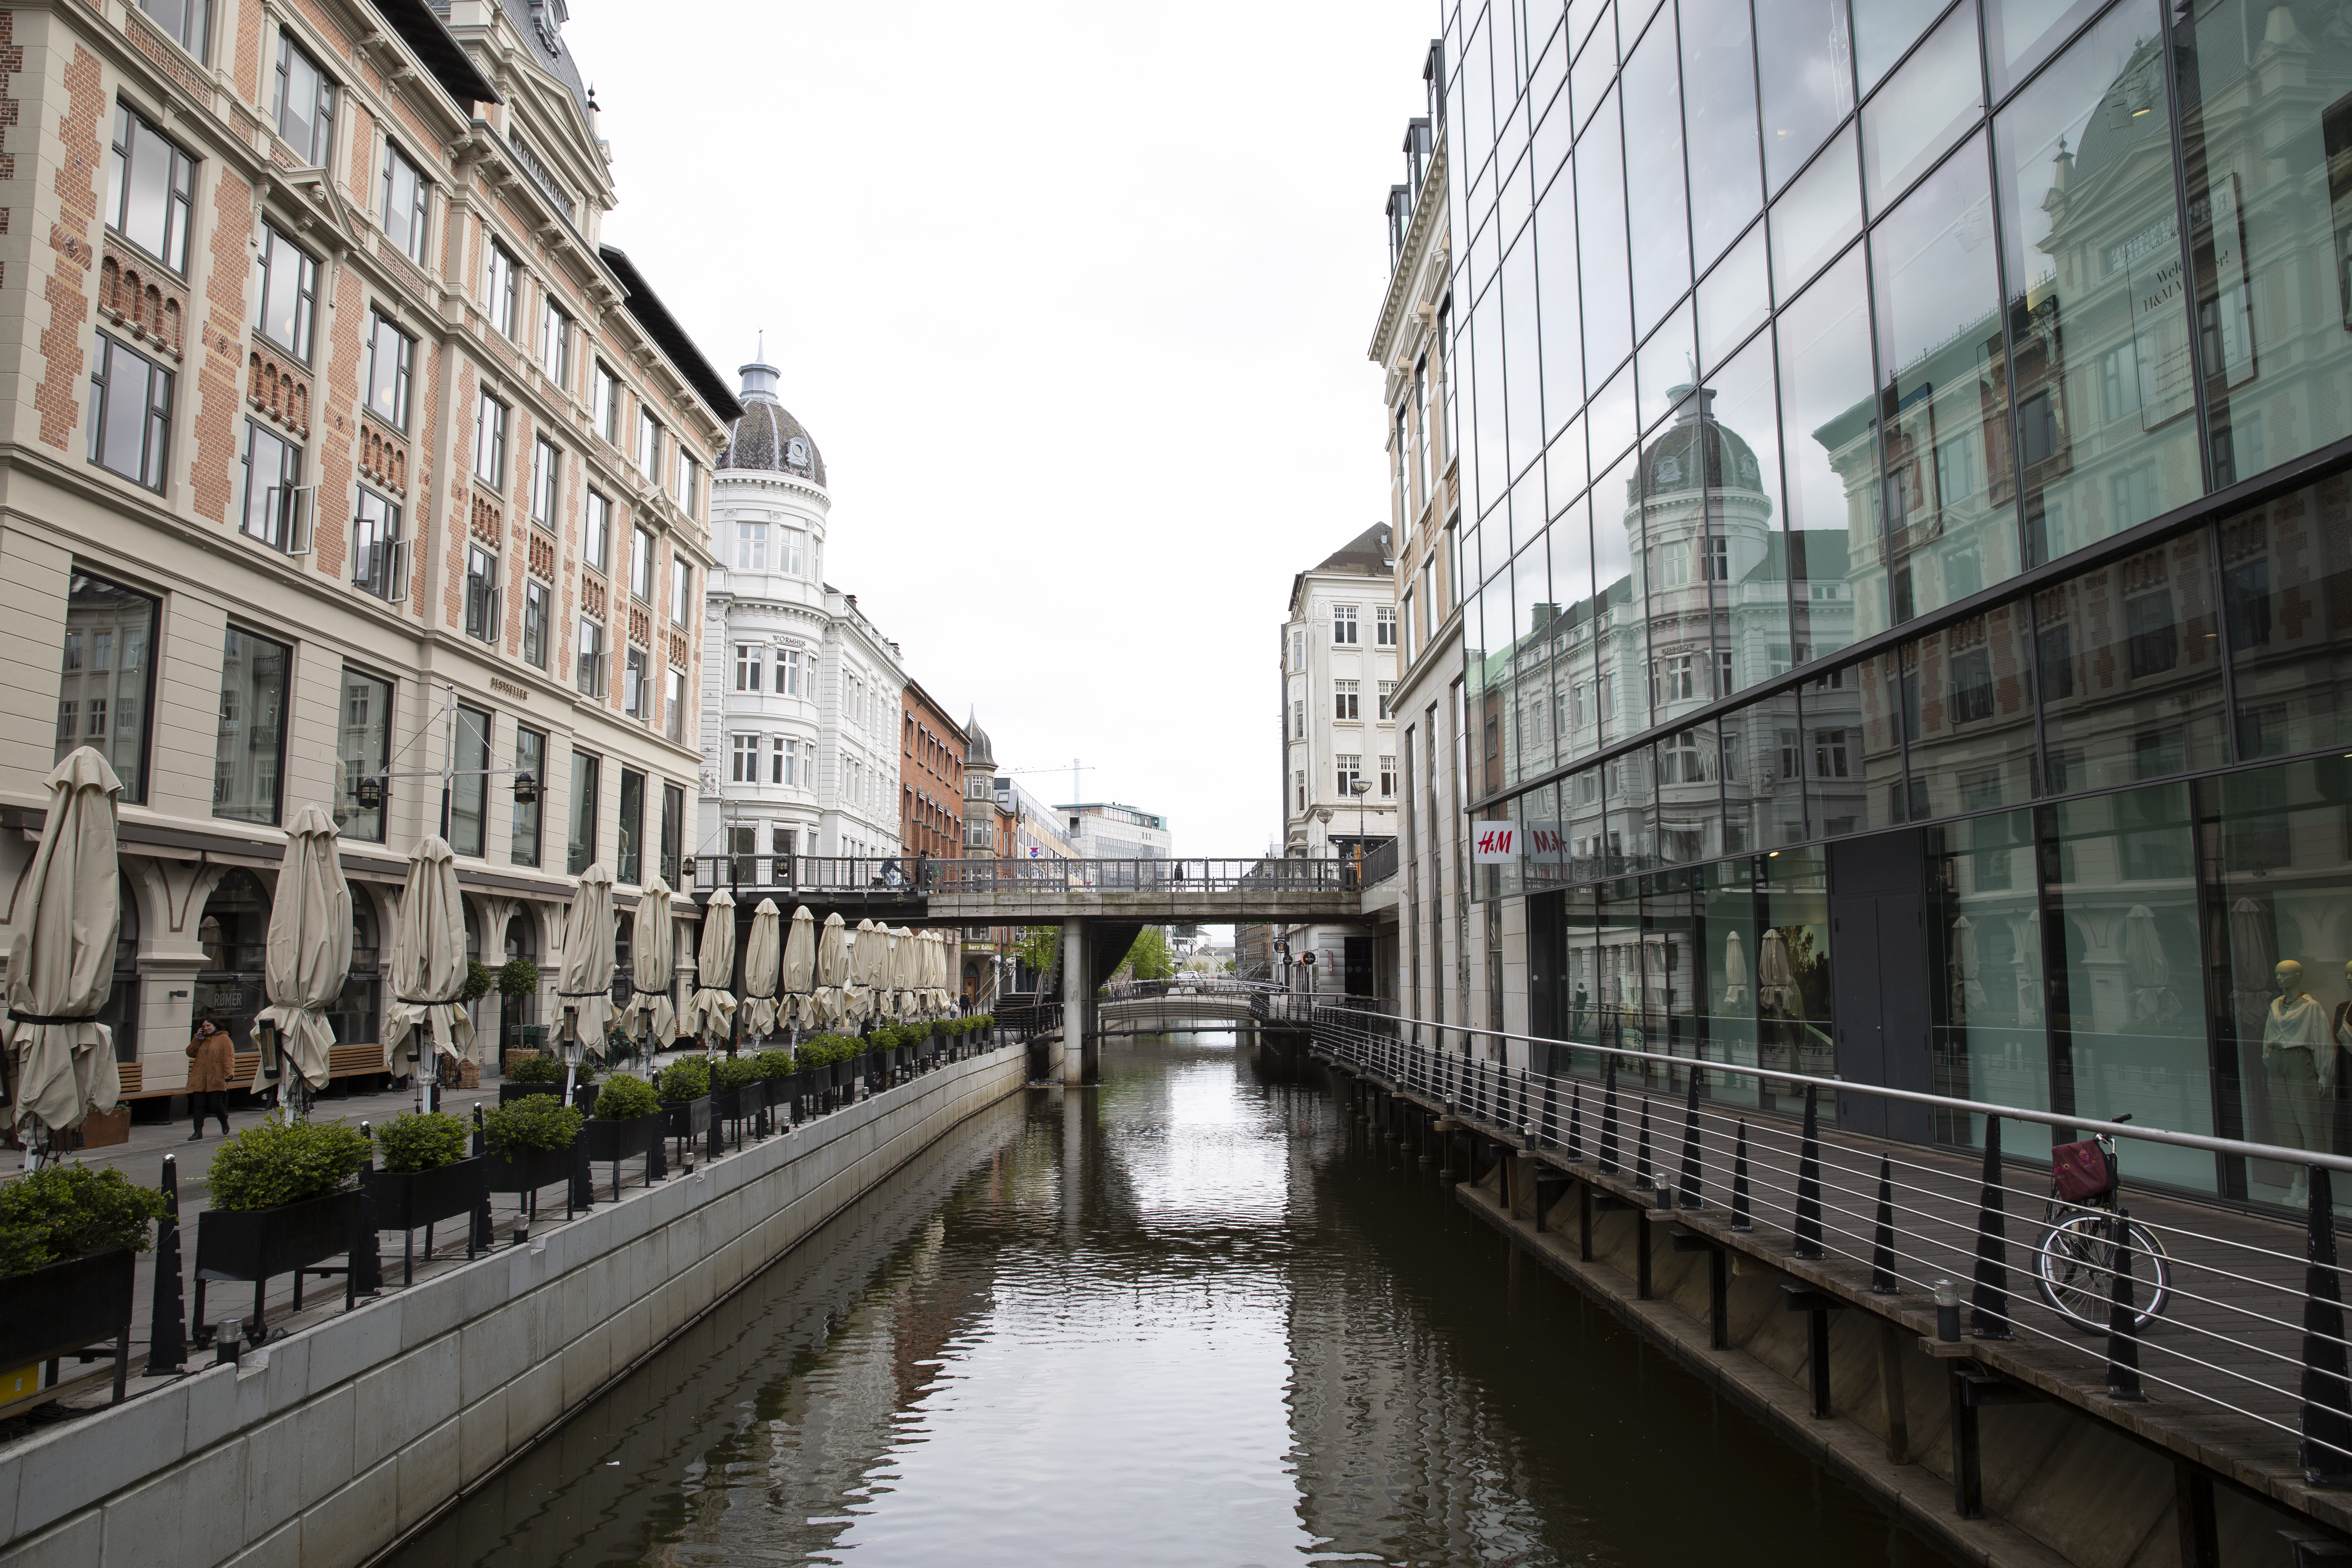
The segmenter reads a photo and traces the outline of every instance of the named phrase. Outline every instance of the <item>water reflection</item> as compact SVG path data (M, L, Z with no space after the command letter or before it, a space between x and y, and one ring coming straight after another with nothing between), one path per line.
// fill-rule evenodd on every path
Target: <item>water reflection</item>
M1367 1142L1277 1060L1220 1034L1113 1047L1098 1091L1034 1090L973 1120L493 1482L399 1557L399 1565L844 1563L1253 1564L1287 1563L1507 1563L1942 1562L1877 1510L1655 1357L1467 1215L1425 1173Z

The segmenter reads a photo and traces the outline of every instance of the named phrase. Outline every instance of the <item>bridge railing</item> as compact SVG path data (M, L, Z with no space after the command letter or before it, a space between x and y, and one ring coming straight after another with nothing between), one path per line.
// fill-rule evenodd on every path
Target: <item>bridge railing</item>
M2099 1414L2153 1396L2267 1468L2322 1485L2352 1485L2352 1394L2333 1186L2352 1184L2352 1157L1865 1084L1741 1061L1441 1025L1328 999L1309 1008L1316 1048L1483 1126L1488 1136L1563 1163L1719 1247L1736 1234L1887 1300L1882 1310L1999 1368L2004 1352L2065 1383L2076 1403ZM2222 1212L2134 1187L2136 1173L2181 1174L2199 1155L2219 1155L2244 1195L2251 1180L2286 1191L2272 1216ZM2063 1156L2109 1183L2108 1193L2059 1196L2051 1163ZM1838 1125L1867 1119L1892 1131L1907 1123L1919 1141L1861 1136ZM1816 1357L1815 1408L1827 1413L1826 1362ZM2005 1160L2004 1139L2032 1153Z
M1156 999L1171 995L1222 997L1245 1001L1263 995L1280 994L1281 986L1269 982L1244 979L1223 974L1182 973L1166 980L1120 982L1106 986L1101 993L1103 1000L1122 1001Z
M1047 895L1090 892L1243 893L1315 893L1355 890L1360 884L1356 867L1345 862L1261 857L1244 859L1164 858L1092 858L920 859L911 857L845 857L745 854L693 856L687 861L685 892L708 892L720 888L831 896Z

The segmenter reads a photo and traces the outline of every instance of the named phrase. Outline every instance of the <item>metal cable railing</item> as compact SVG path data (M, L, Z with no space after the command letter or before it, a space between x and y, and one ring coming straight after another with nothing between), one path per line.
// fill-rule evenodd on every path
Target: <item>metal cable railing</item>
M1963 1299L1973 1341L2035 1343L2104 1376L2108 1398L2137 1403L2154 1386L2181 1405L2296 1440L2296 1463L2315 1485L2352 1485L2352 1379L2333 1186L2351 1157L1580 1041L1550 1040L1403 1017L1343 999L1274 997L1253 1003L1253 1014L1308 1023L1318 1049L1482 1128L1496 1140L1604 1176L1622 1177L1658 1214L1729 1213L1728 1230L1783 1237L1795 1260L1845 1263L1869 1271L1871 1295L1932 1294L1938 1303L1939 1336L1958 1341ZM2196 1149L2297 1168L2306 1197L2302 1255L2288 1250L2278 1222L2248 1215L2244 1235L2222 1235L2220 1211L2200 1221L2125 1205L2134 1143ZM1983 1121L1979 1170L1899 1144L1880 1144L1822 1123L1824 1093L1872 1098ZM2006 1122L2046 1125L2056 1142L2099 1138L2121 1147L2107 1192L2061 1197L2053 1186L2021 1184L2000 1152ZM1798 1118L1707 1098L1711 1083L1759 1079L1775 1099L1801 1099ZM1511 1043L1548 1047L1552 1071L1508 1065Z

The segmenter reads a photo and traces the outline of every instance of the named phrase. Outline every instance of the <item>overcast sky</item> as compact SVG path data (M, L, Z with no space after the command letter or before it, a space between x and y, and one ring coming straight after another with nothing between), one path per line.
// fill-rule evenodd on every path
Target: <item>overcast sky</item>
M1385 193L1402 178L1404 122L1423 110L1422 59L1438 16L1433 0L1216 0L1182 6L781 3L681 5L653 27L645 6L573 0L566 37L598 95L620 195L604 236L624 248L730 382L763 329L782 395L824 453L833 500L826 573L904 649L908 671L960 721L975 705L1003 768L1059 769L1021 780L1049 804L1068 798L1072 757L1087 763L1081 792L1168 815L1183 854L1255 855L1280 831L1279 629L1292 577L1387 515L1380 379L1366 353L1386 279Z

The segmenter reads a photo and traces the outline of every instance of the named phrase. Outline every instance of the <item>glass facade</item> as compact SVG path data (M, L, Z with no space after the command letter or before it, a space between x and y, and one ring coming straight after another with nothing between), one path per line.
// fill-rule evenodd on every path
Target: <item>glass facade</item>
M2352 35L2320 4L1796 0L1473 1L1444 5L1443 117L1454 276L1444 310L1464 496L1457 559L1465 602L1462 763L1475 816L1528 824L1518 866L1482 868L1480 899L1528 898L1530 1028L1716 1060L1708 1093L1787 1109L1777 1068L2038 1108L2352 1152L2342 1069L2324 1107L2262 1042L2292 957L2352 1069L2352 933L2314 914L2352 875ZM2136 1150L2143 1179L2261 1202L2285 1195L2286 1172ZM1979 1119L1900 1125L1889 1133L1973 1145ZM1865 1059L1842 1042L1857 1018L1899 1042ZM1840 1116L1888 1115L1850 1097Z

